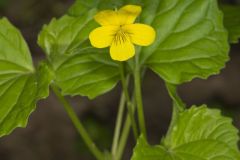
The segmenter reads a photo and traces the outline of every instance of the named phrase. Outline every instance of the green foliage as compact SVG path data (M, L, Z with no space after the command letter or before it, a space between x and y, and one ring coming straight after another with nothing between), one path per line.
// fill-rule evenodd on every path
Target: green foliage
M93 9L92 10L79 17L75 17L65 16L57 20L53 19L49 25L45 26L39 36L39 45L44 49L53 68L56 76L55 83L61 88L64 95L77 95L88 96L89 98L93 98L106 92L110 90L118 83L119 77L118 65L112 61L107 50L101 50L93 48L90 44L88 37L90 31L97 27L96 23L92 18L96 11L97 10Z
M173 0L153 1L153 2L145 9L143 14L144 16L142 21L149 23L156 29L158 34L155 44L142 50L141 57L142 61L146 63L149 67L166 81L166 82L174 84L180 84L184 82L190 81L194 78L206 78L211 75L216 74L224 67L227 60L229 59L228 56L229 47L227 39L227 33L223 26L223 22L222 13L219 11L216 0Z
M229 33L229 42L232 43L238 43L238 41L240 37L240 5L236 6L228 5L222 5L221 7L224 13L224 24L227 29Z
M192 159L197 160L206 160L204 159L213 160L236 160L240 158L237 145L239 139L237 129L233 126L230 118L223 117L218 110L213 109L209 109L205 106L197 107L193 106L192 108L181 113L178 118L172 129L163 141L163 145L151 146L149 145L144 138L140 138L136 147L133 155L132 160L147 160L151 159L158 160L180 160L184 159L188 160Z
M63 95L73 96L78 95L87 96L92 99L109 91L117 84L120 78L119 64L111 59L107 49L97 49L92 47L89 41L89 33L99 25L92 18L100 9L113 9L128 4L139 4L144 8L138 22L152 25L158 33L156 41L152 46L137 48L140 68L148 67L165 80L168 91L174 102L175 109L172 123L166 136L160 145L150 146L142 136L139 140L131 160L180 160L184 159L205 160L236 160L240 158L237 144L239 140L237 130L233 127L231 119L222 116L218 110L209 109L205 106L191 108L186 110L183 102L177 94L177 85L191 80L195 78L206 78L211 75L219 73L229 58L228 54L229 48L227 32L223 24L223 13L218 9L217 0L109 0L91 0L87 2L83 0L77 0L66 15L58 19L53 19L49 24L44 26L38 38L38 43L45 52L47 59L39 64L35 71L29 50L20 32L4 18L0 22L0 136L9 134L14 128L26 126L27 120L34 109L38 100L49 96L49 85L52 83L61 89ZM238 7L228 6L222 6L225 16L224 23L229 32L229 41L235 43L240 36L240 27ZM135 61L129 61L131 71L135 70ZM93 144L85 131L83 137L87 137L87 144ZM94 145L89 145L92 150L96 149ZM102 154L95 150L96 155Z
M216 74L223 68L228 58L229 45L227 39L227 33L223 25L223 16L218 8L216 0L210 0L204 1L198 0L184 1L172 0L126 1L109 1L107 3L103 0L85 2L78 0L69 11L69 15L73 17L65 17L53 22L47 27L46 26L39 38L39 43L46 51L52 62L56 75L56 82L62 89L64 94L69 95L85 95L93 98L111 89L118 81L118 72L117 65L113 62L109 58L106 50L98 50L91 48L87 38L88 33L97 25L87 26L81 25L89 23L81 23L76 19L84 17L89 10L106 8L111 9L126 4L140 4L144 7L140 22L150 24L155 28L158 34L156 43L149 47L141 48L140 63L148 66L166 81L169 92L179 110L185 106L176 93L176 84L180 84L184 82L190 81L194 78L206 78L211 75ZM140 138L134 153L132 160L165 159L220 159L224 160L235 159L239 159L238 147L237 146L238 139L237 130L233 127L229 118L222 117L218 111L207 109L205 105L199 108L193 107L190 109L182 112L174 122L171 129L161 145L157 146L149 146L144 138ZM84 34L84 40L76 40L70 36L65 36L64 34L74 35L79 33ZM230 32L230 39L236 40L235 34L230 26L231 22L226 25L226 19L225 24ZM75 18L80 26L75 28L71 25ZM106 77L107 81L104 78L103 85L97 85L100 81L94 81ZM110 75L114 75L111 84L108 78ZM88 79L94 80L89 86ZM61 36L66 41L60 42ZM98 67L104 67L100 71ZM61 48L66 47L69 51ZM69 24L71 29L65 32L69 28ZM89 22L93 21L89 18ZM65 28L63 24L67 24ZM104 88L97 88L100 86ZM57 29L61 26L60 30ZM87 30L81 30L87 28Z
M43 70L43 65L39 67L39 70L38 74L35 73L30 54L29 50L20 32L14 27L10 23L7 19L4 18L0 20L0 80L0 137L8 134L17 127L25 127L29 116L34 109L35 109L36 101L40 99L48 96L48 85L50 82L49 78L44 75L48 74L44 68Z
M174 0L162 0L164 1L154 0L143 1L137 0L128 0L124 1L120 0L116 1L108 1L108 3L104 3L104 0L99 0L95 3L87 3L81 0L78 0L69 11L69 15L82 15L83 13L78 11L87 10L94 7L102 9L103 8L111 9L126 4L139 4L143 6L143 12L140 19L140 22L150 24L155 28L158 34L157 36L157 40L153 46L142 48L140 60L142 64L146 64L149 67L165 80L166 82L174 84L180 84L184 82L190 81L195 78L206 78L211 75L219 73L229 59L228 55L229 47L227 39L227 33L223 25L223 16L221 12L218 8L217 1L215 0L209 0L205 1L199 0L182 1Z
M40 63L38 67L37 72L35 73L38 85L37 86L37 99L47 98L49 95L49 85L53 80L55 75L54 74L54 73L51 68L49 68L50 65L46 62L44 61Z

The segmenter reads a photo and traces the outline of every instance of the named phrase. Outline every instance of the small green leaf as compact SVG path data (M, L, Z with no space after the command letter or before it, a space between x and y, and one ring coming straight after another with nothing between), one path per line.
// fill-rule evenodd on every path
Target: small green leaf
M62 89L63 94L68 95L73 95L71 96L78 95L87 96L91 99L108 91L112 89L117 83L119 79L119 72L118 67L109 57L108 53L100 53L94 48L92 52L89 48L88 52L87 49L84 53L80 53L68 57L64 63L56 70L56 82Z
M30 53L28 48L21 34L7 19L4 18L0 20L0 137L8 134L18 127L25 127L27 123L28 118L32 112L35 108L37 100L41 98L47 97L48 83L49 81L44 80L45 78L40 75L36 76L32 62ZM41 94L38 95L38 89L41 88ZM40 73L43 74L49 74L47 73Z
M85 46L85 42L88 41L88 36L90 31L91 31L97 27L97 23L91 19L96 12L96 9L92 9L83 16L79 17L63 16L63 17L59 19L55 19L55 17L50 23L50 24L44 26L40 34L38 39L38 43L49 57L51 61L54 61L54 68L56 68L66 59L59 57L62 55L73 54L79 50L79 49L83 50L90 46Z
M217 74L224 67L227 60L229 59L228 56L229 47L227 37L227 33L223 25L223 16L221 12L218 8L217 1L215 0L158 0L150 0L148 1L144 1L144 9L142 15L141 22L150 24L157 30L157 37L156 41L152 46L143 48L141 54L141 61L147 65L167 82L173 84L180 84L184 82L190 81L195 78L206 78L213 74Z
M230 43L238 43L238 41L240 37L240 5L235 6L229 5L222 5L221 7L224 13L224 24L229 33L229 39Z
M92 10L79 17L64 16L58 20L54 19L48 26L45 26L39 36L39 44L45 51L52 66L55 73L55 83L61 88L64 95L72 95L70 96L78 95L87 96L90 98L94 98L112 89L116 85L119 80L119 71L118 66L110 57L108 50L104 49L96 49L91 46L88 37L90 32L98 26L92 18L96 11L97 10L93 9Z
M50 65L46 62L44 61L40 63L37 70L36 74L36 78L38 83L37 91L38 91L37 95L37 99L44 99L48 97L49 95L49 84L51 84L52 80L53 80L55 75L54 74L54 73L51 68L49 68Z
M158 160L224 160L238 160L240 157L239 151L237 146L239 138L237 129L232 125L232 119L221 116L220 111L213 109L209 109L205 106L201 107L194 107L181 113L180 114L177 121L175 123L173 128L166 137L163 142L163 145L151 146L147 143L145 139L141 137L138 142L133 155L132 160L147 160L151 159Z

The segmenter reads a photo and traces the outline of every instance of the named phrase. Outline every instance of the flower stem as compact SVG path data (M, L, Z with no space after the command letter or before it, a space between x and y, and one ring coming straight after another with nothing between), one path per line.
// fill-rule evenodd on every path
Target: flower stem
M118 151L116 155L116 160L120 160L122 157L127 141L127 139L128 139L131 126L131 122L129 114L128 115L125 122L122 133L119 143Z
M88 134L83 125L74 111L71 105L70 104L61 93L57 87L53 85L51 87L53 91L56 95L59 100L63 105L65 110L79 133L88 147L89 149L96 158L98 160L105 160L104 155L97 147Z
M142 98L141 83L141 79L140 68L138 56L140 55L136 55L135 57L136 59L135 58L135 63L134 80L135 94L137 106L138 116L139 124L141 132L142 135L143 133L143 135L147 140L147 134L145 122L144 112Z
M122 86L123 90L127 103L128 112L130 117L132 127L135 139L137 140L138 136L138 132L136 122L134 117L134 113L132 109L133 107L133 105L130 99L130 97L128 91L128 86L126 82L126 79L124 73L124 65L122 64L120 64L120 71Z
M127 141L127 139L128 139L131 126L131 122L130 115L128 114L126 119L124 125L122 133L119 144L118 151L116 155L116 160L120 160L122 157ZM132 109L134 113L135 111L135 102L134 95L132 99L133 104Z
M125 105L125 99L126 101L124 94L125 93L122 93L119 106L117 118L115 128L113 141L112 148L111 152L113 157L117 156L116 155L116 151L117 153L118 146L120 135L121 128L122 124L123 117Z

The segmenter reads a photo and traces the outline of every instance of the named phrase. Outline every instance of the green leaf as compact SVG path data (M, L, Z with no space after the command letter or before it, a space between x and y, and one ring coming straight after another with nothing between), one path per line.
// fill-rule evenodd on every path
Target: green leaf
M4 18L0 20L0 137L8 134L18 127L25 127L27 123L28 118L35 107L37 100L41 98L47 97L48 83L50 81L44 81L45 78L40 75L36 76L32 62L30 53L26 43L20 33L7 19ZM41 88L41 94L38 95L38 89ZM40 86L39 80L42 81Z
M231 5L222 5L221 7L224 13L224 24L229 33L229 42L232 43L238 43L238 41L240 37L240 7L239 5L235 6Z
M38 84L37 89L37 99L44 99L48 97L49 95L49 84L51 84L52 80L53 80L55 75L54 74L54 73L51 68L48 67L51 65L44 61L40 63L37 70L36 75L36 79Z
M211 160L238 160L240 156L237 145L239 139L237 130L232 124L232 119L221 116L220 111L213 109L208 109L206 106L196 107L195 106L190 109L182 112L175 123L173 128L163 141L163 145L150 146L143 137L139 139L133 155L132 160L147 160L151 159L158 160Z
M166 146L168 146L171 148L176 148L177 146L192 142L202 140L200 139L209 140L216 140L220 142L228 144L232 149L236 150L238 149L237 144L239 139L237 130L232 124L232 120L229 118L221 116L221 114L219 110L215 109L208 109L207 106L203 105L204 106L198 107L194 106L190 109L182 113L180 113L178 120L174 126L174 128L170 134L166 137L164 142Z
M229 47L227 37L227 33L223 25L223 16L221 12L218 8L217 1L215 0L158 0L151 0L147 1L144 1L144 8L141 20L141 22L150 24L157 30L157 37L156 41L152 46L143 48L141 54L141 61L151 68L155 72L165 80L166 82L174 84L179 84L190 81L195 78L206 78L211 75L219 73L220 69L222 69L228 59L228 55Z
M53 19L49 25L45 26L39 36L38 44L44 49L55 73L55 83L61 88L64 95L69 95L73 96L78 95L87 96L90 98L94 98L112 89L117 83L119 79L119 73L118 64L111 60L108 50L104 49L96 49L91 46L88 37L90 32L98 26L96 22L92 19L97 10L93 9L83 15L78 17L64 16L59 19Z
M148 160L152 159L157 160L172 160L170 156L167 152L165 148L164 147L159 145L153 146L151 146L148 144L143 136L141 136L138 140L137 144L134 150L134 153L131 159L132 160Z
M112 61L109 57L108 53L100 53L96 50L88 50L83 53L79 53L72 56L67 57L66 61L56 70L56 81L57 85L61 87L64 95L73 95L71 96L78 95L87 96L91 99L108 91L112 89L117 83L119 79L119 75L118 66L114 63Z

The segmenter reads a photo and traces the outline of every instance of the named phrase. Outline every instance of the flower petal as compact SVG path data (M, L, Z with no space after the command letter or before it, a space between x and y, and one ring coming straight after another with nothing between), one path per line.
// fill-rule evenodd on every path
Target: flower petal
M134 5L127 5L116 11L111 10L107 10L101 11L94 16L94 18L99 24L103 26L112 25L117 25L117 26L126 24L130 24L134 23L134 22L139 15L141 13L142 9L140 6Z
M130 37L125 37L124 41L123 39L118 40L114 40L110 48L110 54L112 59L114 60L121 61L125 61L131 58L135 55L135 48L133 44L131 42L129 38Z
M92 45L93 46L97 48L105 48L110 46L111 45L115 35L119 28L120 27L114 26L103 26L105 27L100 27L95 29L90 33L89 38Z
M104 26L111 25L115 25L119 26L120 25L120 21L119 18L118 13L117 11L109 10L103 10L105 11L101 11L94 16L94 18L100 25Z
M141 6L133 5L128 5L124 6L118 11L121 23L121 25L128 24L133 24L138 16L139 16L142 10Z
M138 45L143 46L148 46L154 42L156 37L156 33L154 29L151 26L143 24L129 24L131 25L127 25L123 26L124 31L130 35L131 42Z

